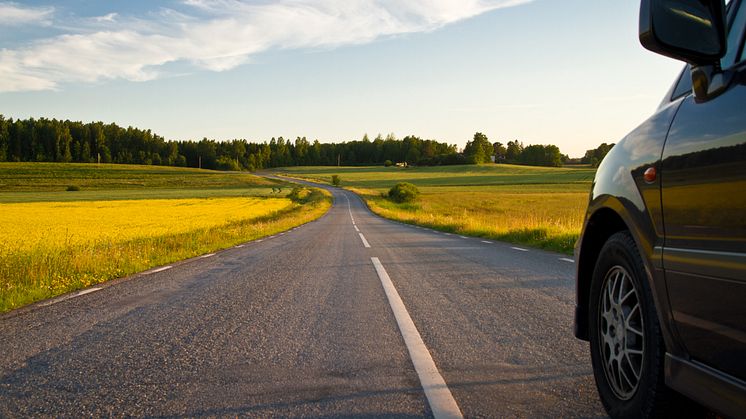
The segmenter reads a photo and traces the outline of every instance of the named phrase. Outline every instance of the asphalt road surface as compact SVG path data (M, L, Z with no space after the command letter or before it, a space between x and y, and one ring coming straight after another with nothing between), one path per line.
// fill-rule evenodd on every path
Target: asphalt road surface
M594 387L587 345L572 337L573 283L574 264L563 255L442 233L392 222L373 215L355 194L334 188L335 204L328 214L318 220L282 234L101 285L6 314L0 320L0 417L144 416L148 417L243 416L268 417L595 417L605 416Z

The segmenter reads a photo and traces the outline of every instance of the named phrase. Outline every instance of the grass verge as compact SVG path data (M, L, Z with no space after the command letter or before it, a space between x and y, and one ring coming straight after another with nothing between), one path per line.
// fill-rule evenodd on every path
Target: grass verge
M472 192L455 192L435 194L424 194L418 203L394 203L376 191L353 188L349 188L365 200L372 212L383 217L411 224L419 225L447 232L526 245L567 254L571 254L578 237L587 195L583 193L577 194L568 193L563 196L541 194L523 193L518 194L489 192L480 194ZM489 197L478 197L483 194L489 194Z
M349 168L290 168L281 170L289 176L327 183L334 173L342 178L342 186L360 195L374 213L386 218L448 232L503 241L571 254L581 228L594 170L587 168L542 168L522 166L488 164L484 165L413 168L404 169L376 167ZM414 183L421 193L416 203L395 203L384 196L389 188L399 181Z

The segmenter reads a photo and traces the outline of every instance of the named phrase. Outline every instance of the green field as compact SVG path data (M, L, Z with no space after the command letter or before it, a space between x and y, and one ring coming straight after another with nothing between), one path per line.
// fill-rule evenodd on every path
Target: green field
M277 170L289 176L330 183L332 175L340 175L343 186L360 194L374 212L388 218L451 232L513 242L570 254L581 229L582 219L595 170L587 167L553 168L507 165L484 164L478 165L411 168L381 167L307 167L285 168ZM382 197L397 182L409 182L417 185L422 194L415 204L396 204Z
M293 190L293 185L247 174L148 166L36 163L0 163L0 228L5 233L0 248L0 312L108 280L187 258L214 251L291 228L317 218L324 214L331 204L329 195L319 190ZM76 185L81 190L67 191L69 185Z

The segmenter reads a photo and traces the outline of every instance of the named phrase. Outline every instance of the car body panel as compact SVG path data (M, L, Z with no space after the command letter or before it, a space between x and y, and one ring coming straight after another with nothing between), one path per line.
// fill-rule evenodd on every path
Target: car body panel
M663 252L663 262L674 323L690 358L746 381L746 116L746 86L737 82L715 100L697 104L691 96L684 100L670 130L664 149L662 163L662 196L666 240Z
M666 296L665 281L653 280L653 278L662 278L662 268L661 251L663 244L663 225L659 179L652 183L646 182L643 177L645 170L651 167L659 169L663 146L673 119L683 99L679 99L662 107L652 116L618 143L605 157L596 174L593 184L588 208L581 237L576 246L576 258L578 265L576 324L576 337L587 339L587 298L583 295L588 292L593 269L584 269L587 264L586 257L595 258L598 253L583 251L584 247L599 247L597 243L588 244L584 243L589 226L598 212L611 210L623 220L625 229L629 230L639 249L647 272L651 289L656 289L654 295L660 320L671 320L669 305ZM667 328L664 332L664 338L667 344L676 345L672 335L676 332Z

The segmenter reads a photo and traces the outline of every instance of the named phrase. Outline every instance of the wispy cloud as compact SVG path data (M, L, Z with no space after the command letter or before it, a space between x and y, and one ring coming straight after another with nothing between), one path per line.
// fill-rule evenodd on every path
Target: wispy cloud
M49 25L54 11L54 7L25 7L13 2L0 2L0 27L5 26L13 26L33 24L40 25Z
M36 41L19 48L0 50L0 91L42 90L59 88L60 84L70 82L94 82L111 79L139 81L157 78L163 74L163 65L176 62L189 63L196 67L213 71L225 71L245 63L255 54L271 49L324 48L367 43L386 36L428 31L496 9L527 3L532 0L342 0L285 0L261 3L238 0L183 0L180 9L161 9L144 16L125 16L114 13L94 19L81 20L80 28L65 35Z

